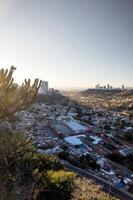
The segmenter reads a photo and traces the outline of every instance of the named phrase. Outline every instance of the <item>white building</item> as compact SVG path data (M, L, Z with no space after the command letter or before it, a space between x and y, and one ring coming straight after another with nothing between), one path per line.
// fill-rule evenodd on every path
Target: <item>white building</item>
M39 90L39 94L46 95L48 92L48 81L42 81L42 83Z
M119 150L119 153L123 156L125 157L131 154L133 154L133 147L129 147L124 149Z
M83 145L83 142L78 138L74 136L68 136L70 137L66 137L64 140L69 144L73 146L79 146Z
M66 126L67 126L76 133L80 133L88 131L88 127L84 125L78 121L71 118L70 120L65 120L64 122Z

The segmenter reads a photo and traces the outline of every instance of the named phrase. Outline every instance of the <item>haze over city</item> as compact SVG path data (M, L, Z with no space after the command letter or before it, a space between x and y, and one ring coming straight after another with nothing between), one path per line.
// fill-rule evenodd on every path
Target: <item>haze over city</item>
M133 49L133 0L73 0L25 0L21 1L17 0L0 0L0 26L3 27L0 31L0 42L1 46L0 51L0 67L10 67L12 64L18 68L15 74L15 80L20 83L25 77L33 79L33 78L38 77L43 80L49 81L51 87L60 88L82 88L93 87L98 83L102 85L110 84L114 86L120 86L123 84L130 87L133 87L133 81L132 77L133 71L133 61L132 57Z

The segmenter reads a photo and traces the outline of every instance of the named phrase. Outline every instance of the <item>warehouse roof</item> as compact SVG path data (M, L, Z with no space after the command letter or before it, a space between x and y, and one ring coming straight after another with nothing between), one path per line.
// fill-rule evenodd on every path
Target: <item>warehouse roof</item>
M83 144L83 142L78 138L74 136L69 136L71 137L66 137L65 140L66 142L74 146Z

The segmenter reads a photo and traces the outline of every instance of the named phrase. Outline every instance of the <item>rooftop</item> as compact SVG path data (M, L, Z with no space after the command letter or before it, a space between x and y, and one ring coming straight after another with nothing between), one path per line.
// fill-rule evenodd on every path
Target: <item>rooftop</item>
M75 136L69 136L71 137L66 137L65 140L66 142L74 146L78 145L82 145L83 143L80 139Z
M74 131L77 133L83 132L88 130L88 127L79 122L75 120L73 120L67 121L66 119L65 124L69 127Z

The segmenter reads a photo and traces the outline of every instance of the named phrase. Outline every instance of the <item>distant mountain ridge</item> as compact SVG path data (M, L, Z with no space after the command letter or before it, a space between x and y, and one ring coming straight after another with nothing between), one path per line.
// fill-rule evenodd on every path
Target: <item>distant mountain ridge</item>
M114 95L119 96L117 95L122 96L132 96L133 94L133 89L129 90L123 90L123 91L119 89L107 90L92 89L88 89L84 91L81 91L80 94L82 95L86 95L84 96L91 95Z
M91 95L95 94L96 95L100 94L107 95L111 95L121 93L122 91L117 89L111 90L107 90L93 89L88 89L84 91L79 92L83 95Z
M120 95L125 96L132 96L133 94L133 89L129 90L126 90L121 92Z

